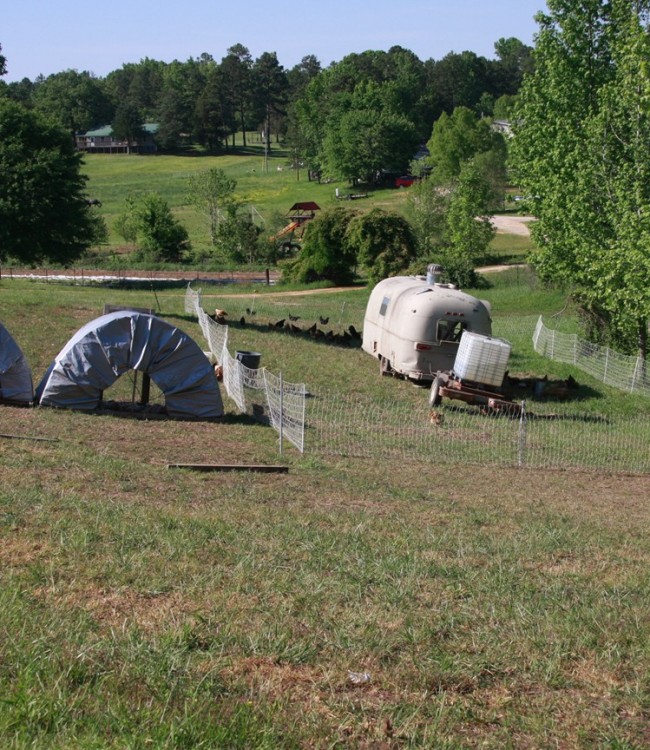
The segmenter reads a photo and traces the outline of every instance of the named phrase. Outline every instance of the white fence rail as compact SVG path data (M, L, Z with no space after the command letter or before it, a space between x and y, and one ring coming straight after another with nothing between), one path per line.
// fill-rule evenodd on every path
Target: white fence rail
M622 355L606 347L602 347L584 340L573 334L568 334L547 328L540 315L533 336L533 344L536 352L553 360L574 365L606 385L622 390L650 395L650 379L648 375L647 363L640 357Z

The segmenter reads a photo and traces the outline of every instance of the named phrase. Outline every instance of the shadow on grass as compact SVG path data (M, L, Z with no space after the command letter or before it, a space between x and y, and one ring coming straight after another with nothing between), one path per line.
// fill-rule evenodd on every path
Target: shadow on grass
M198 323L196 315L190 314L166 313L161 313L161 316L168 320L174 320L181 321L187 323Z
M310 326L300 325L298 321L294 322L285 318L274 321L261 321L246 319L243 315L240 320L228 323L229 327L240 330L247 329L263 335L278 334L312 340L316 343L326 345L347 348L357 348L361 346L361 334L351 325L346 328L327 326L328 322L315 322Z
M242 145L231 146L210 150L198 148L194 146L183 147L161 151L160 155L195 158L222 156L264 156L264 148L262 144L252 144L244 146ZM287 158L288 152L284 149L272 146L268 151L268 157L278 157Z
M535 403L539 405L549 402L526 402L525 421L557 421L579 423L604 424L611 424L611 420L607 417L600 415L561 413L540 413L534 411ZM517 409L509 410L503 407L499 409L492 409L478 404L463 406L447 404L447 410L457 414L472 416L480 416L492 419L508 419L515 421L521 420L521 410ZM513 405L519 407L520 401L512 401Z

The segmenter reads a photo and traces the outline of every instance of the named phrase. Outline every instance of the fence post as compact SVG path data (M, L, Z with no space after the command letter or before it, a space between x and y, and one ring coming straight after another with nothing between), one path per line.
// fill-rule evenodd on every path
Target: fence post
M636 388L637 374L639 370L640 361L640 357L638 355L637 357L633 373L631 385L630 390L631 392L635 391Z
M573 347L573 362L574 366L577 365L578 357L578 338L577 334L574 334L573 339L574 346Z
M605 360L603 378L603 383L607 382L608 369L609 363L609 354L610 350L608 346L605 349Z
M533 334L533 347L534 351L538 352L538 342L540 331L541 316L539 316Z
M518 436L518 467L521 468L525 465L526 439L526 403L524 399L521 403Z
M279 426L279 452L281 456L283 452L283 399L284 395L283 382L283 376L282 371L279 376L280 388L280 403Z

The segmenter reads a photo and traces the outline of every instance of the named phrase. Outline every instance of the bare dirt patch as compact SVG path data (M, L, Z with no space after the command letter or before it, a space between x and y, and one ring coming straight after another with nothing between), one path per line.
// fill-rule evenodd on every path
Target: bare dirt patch
M123 629L133 625L148 632L155 632L163 628L168 628L175 620L180 625L197 606L187 601L177 592L145 594L128 589L110 590L90 585L85 588L57 593L48 588L37 589L33 594L58 606L80 608L88 612L99 625L108 628Z
M18 537L4 537L0 549L0 560L4 566L18 567L28 565L49 554L49 547L43 543L16 536Z

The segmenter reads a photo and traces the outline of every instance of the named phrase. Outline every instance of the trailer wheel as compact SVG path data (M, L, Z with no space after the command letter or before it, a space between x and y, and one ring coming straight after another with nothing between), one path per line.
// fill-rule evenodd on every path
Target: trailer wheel
M390 363L388 359L382 355L379 358L379 368L381 376L386 376L392 373L392 369Z
M429 407L436 407L440 405L442 400L442 396L440 394L440 390L442 383L440 376L436 376L432 382L429 395Z

